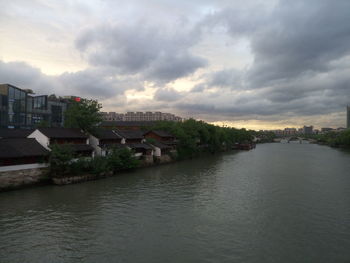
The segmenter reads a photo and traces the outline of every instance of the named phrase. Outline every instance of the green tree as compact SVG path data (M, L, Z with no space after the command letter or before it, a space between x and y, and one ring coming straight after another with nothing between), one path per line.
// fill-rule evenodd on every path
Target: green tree
M63 176L70 173L70 163L73 158L73 151L69 145L62 145L54 144L49 147L51 147L51 151L49 160L50 168L50 175L54 177Z
M112 149L112 152L107 156L108 162L108 164L112 172L115 173L120 170L123 170L130 169L138 167L139 163L139 161L133 156L133 152L130 150L126 148L121 148L123 149Z
M247 142L251 142L253 137L252 135L252 131L248 131L244 129L239 130L234 128L216 126L202 121L197 121L193 119L190 119L183 122L173 122L165 121L157 123L152 129L157 129L167 131L175 136L178 141L177 149L178 153L178 158L183 159L191 158L204 151L215 152L228 149L235 143Z
M70 128L77 128L81 129L86 132L90 132L94 130L94 129L102 120L101 116L99 112L102 106L97 102L99 101L93 100L82 99L78 102L73 100L69 103L68 109L65 112L65 127Z
M50 127L49 122L45 120L41 120L40 122L35 125L38 129L39 128Z

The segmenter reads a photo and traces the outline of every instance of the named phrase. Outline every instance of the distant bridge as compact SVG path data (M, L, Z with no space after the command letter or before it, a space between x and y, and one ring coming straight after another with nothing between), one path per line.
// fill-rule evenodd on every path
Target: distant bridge
M304 141L309 141L307 142L312 143L316 141L313 139L301 137L293 136L290 137L283 137L274 139L275 142L280 142L284 141L288 143L290 143L292 141L299 141L299 143L302 143Z

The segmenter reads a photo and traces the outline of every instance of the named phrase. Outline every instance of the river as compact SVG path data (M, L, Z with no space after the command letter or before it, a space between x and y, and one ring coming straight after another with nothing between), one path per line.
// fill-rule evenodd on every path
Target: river
M66 186L45 186L9 192L0 193L0 262L92 262L236 262L350 262L350 152L309 144L282 144L276 143L259 145L252 151L221 154L155 167L147 168L100 180Z

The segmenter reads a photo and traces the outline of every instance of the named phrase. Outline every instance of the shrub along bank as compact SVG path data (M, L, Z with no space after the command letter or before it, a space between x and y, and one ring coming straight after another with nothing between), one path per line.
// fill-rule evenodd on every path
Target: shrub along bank
M325 144L333 147L337 147L350 148L350 129L347 129L347 130L339 132L335 132L331 131L324 134L315 135L309 136L314 139L318 142L322 144Z
M113 149L109 155L105 157L100 157L90 158L82 157L74 159L73 152L71 148L66 145L53 145L49 161L50 164L49 173L51 177L59 177L76 176L84 174L105 175L109 174L113 174L119 171L129 169L135 168L139 166L139 161L134 158L132 151L125 148L121 149Z

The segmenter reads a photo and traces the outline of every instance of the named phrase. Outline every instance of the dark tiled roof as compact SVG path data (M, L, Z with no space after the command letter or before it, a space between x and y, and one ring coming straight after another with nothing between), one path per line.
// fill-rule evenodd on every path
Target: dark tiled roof
M115 131L105 129L97 129L92 133L96 138L101 139L120 139L123 138L114 132Z
M69 145L73 150L75 152L92 152L94 150L93 147L87 144L69 144Z
M103 145L98 145L101 147L105 149L109 149L109 150L114 148L116 149L120 149L128 147L125 145L127 144L107 144Z
M25 138L35 130L32 129L14 129L4 128L0 128L0 138Z
M56 145L61 146L66 146L70 148L73 152L91 152L95 149L93 147L87 144L72 144L66 143L68 144L54 144L50 146Z
M155 142L151 142L147 144L152 145L161 149L170 149L171 147L165 144L158 141L153 141Z
M87 136L78 129L72 128L38 128L38 130L46 136L50 138L60 138L83 139L88 138Z
M126 144L126 146L131 148L132 149L141 149L152 150L152 147L146 144L142 143L133 143L129 144Z
M47 156L50 152L47 150L33 138L12 138L10 139L0 139L0 158L17 158L24 157L43 156Z
M115 130L115 132L123 138L128 139L143 139L143 132L138 130Z
M157 121L104 121L102 122L101 122L100 126L105 127L122 127L120 126L127 127L132 127L137 126L144 127L156 125Z
M152 130L147 132L143 134L145 134L145 135L151 132L152 132L161 137L166 137L171 138L169 137L173 138L174 136L171 134L165 131L159 130Z
M166 142L168 141L164 141L161 143L168 145L173 145L171 146L176 145L178 144L178 141L174 141Z

